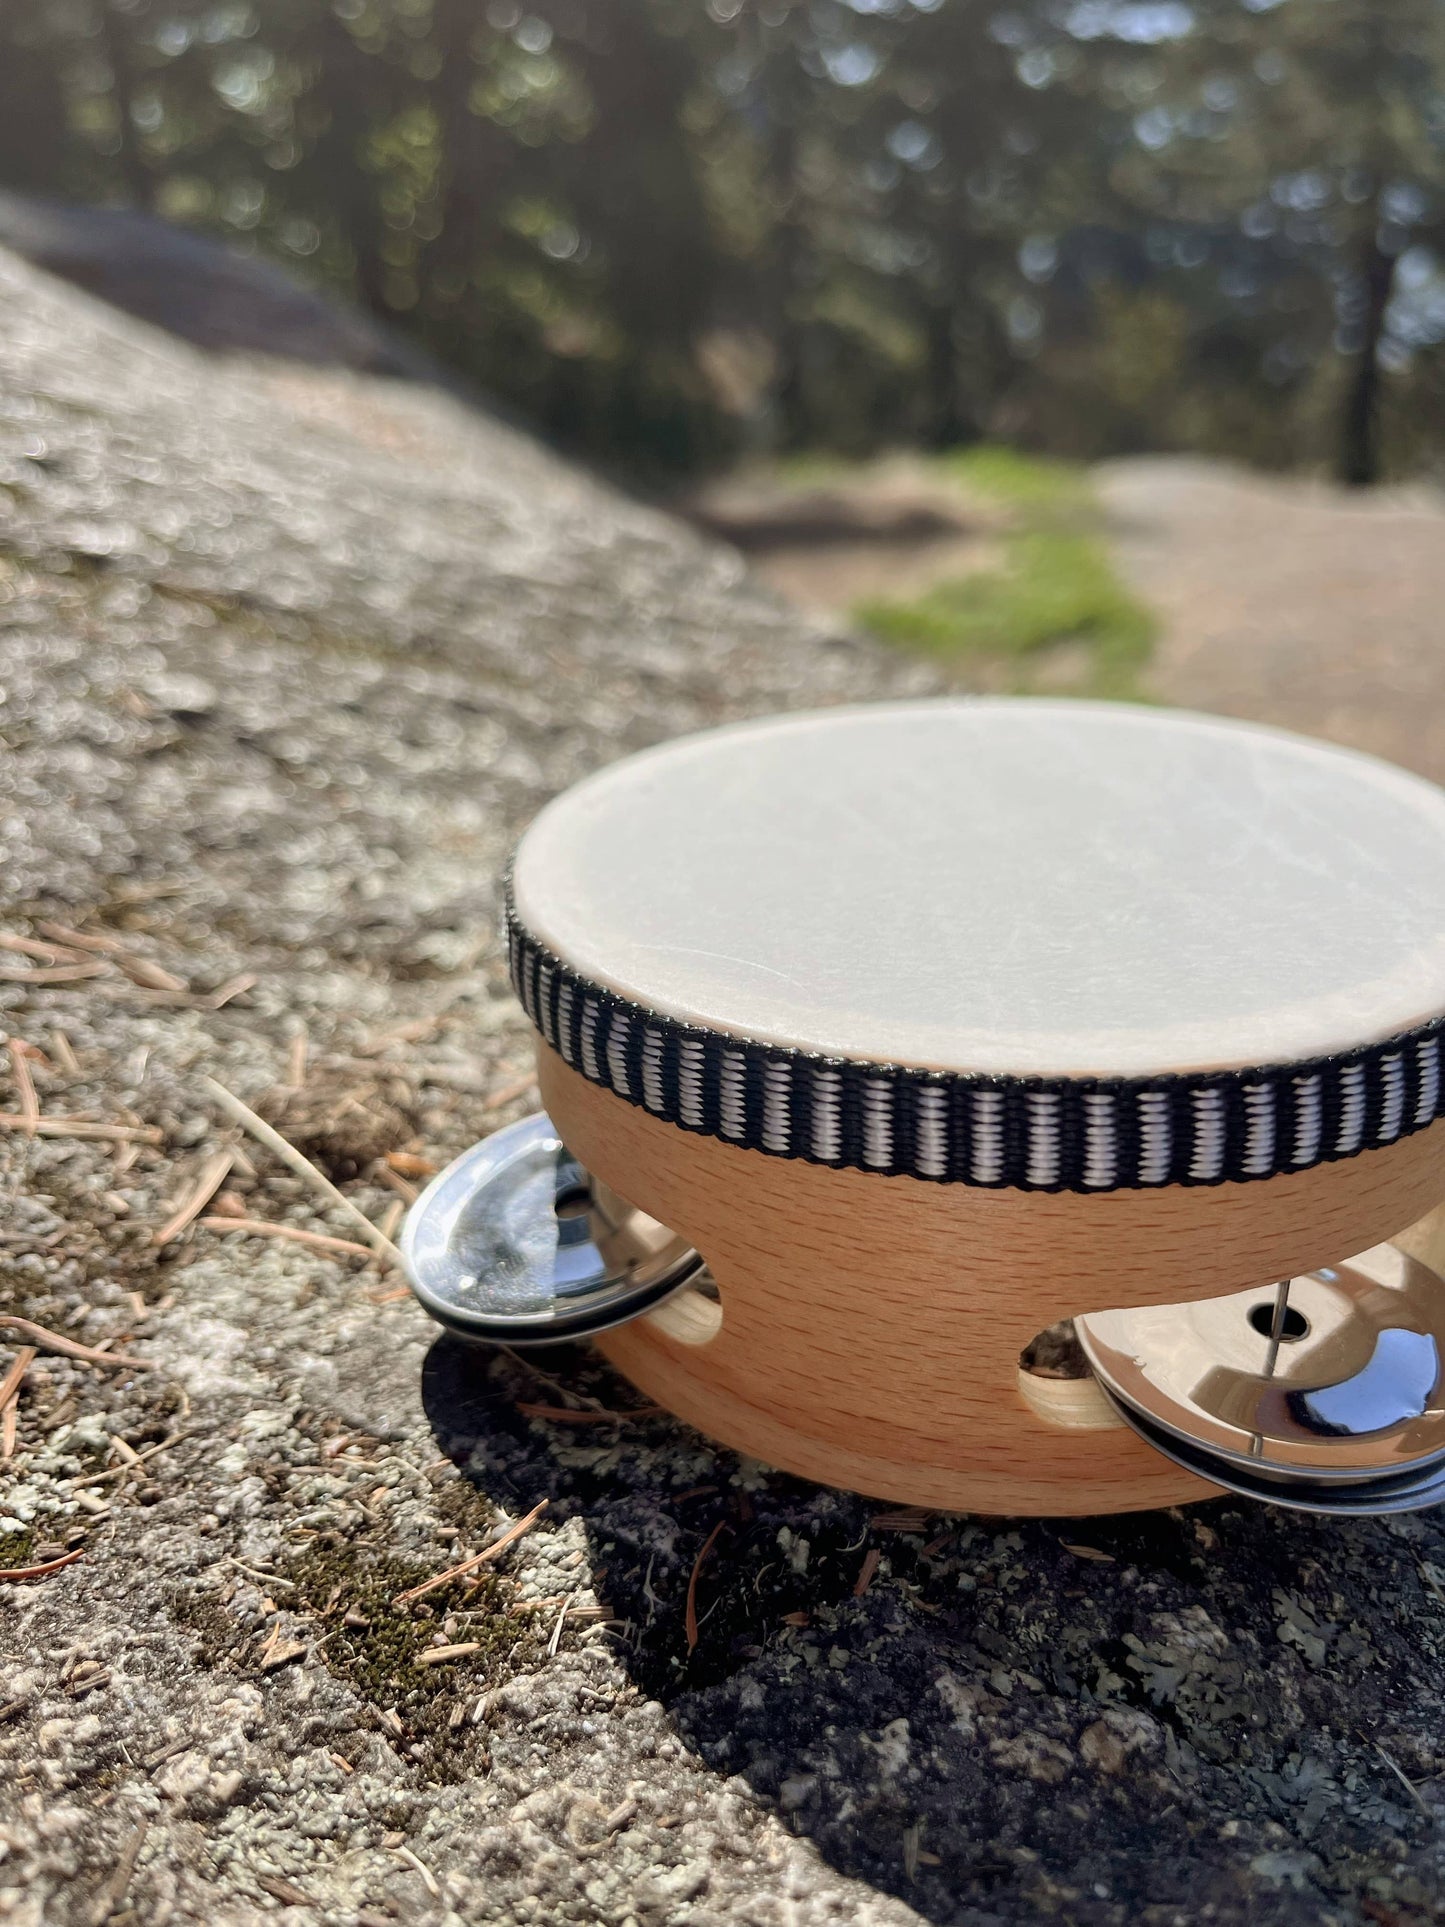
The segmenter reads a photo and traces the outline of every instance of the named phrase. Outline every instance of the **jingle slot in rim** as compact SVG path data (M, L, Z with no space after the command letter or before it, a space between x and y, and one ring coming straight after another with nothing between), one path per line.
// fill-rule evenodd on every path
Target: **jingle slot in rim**
M410 1288L428 1314L461 1338L514 1345L543 1345L583 1338L638 1317L697 1280L704 1267L700 1255L672 1232L590 1177L569 1152L548 1116L539 1112L473 1145L432 1180L408 1212L399 1241Z
M1382 1244L1341 1263L1258 1289L1188 1303L1087 1314L1075 1320L1079 1341L1099 1383L1122 1418L1161 1452L1219 1486L1300 1509L1329 1512L1408 1510L1438 1502L1445 1491L1445 1279L1396 1247Z

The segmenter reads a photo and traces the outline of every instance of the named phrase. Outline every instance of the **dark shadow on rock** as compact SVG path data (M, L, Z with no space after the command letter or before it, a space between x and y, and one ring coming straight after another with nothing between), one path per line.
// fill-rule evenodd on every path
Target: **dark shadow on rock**
M557 1517L582 1516L622 1657L641 1690L666 1704L681 1736L721 1776L738 1775L841 1872L900 1898L937 1927L1023 1920L1297 1923L1426 1921L1439 1877L1440 1832L1408 1792L1378 1747L1412 1780L1439 1770L1442 1694L1425 1652L1445 1645L1445 1604L1431 1593L1427 1560L1445 1567L1445 1538L1438 1516L1361 1523L1314 1519L1229 1500L1169 1513L1059 1522L917 1517L759 1468L663 1416L569 1424L528 1417L517 1406L592 1400L608 1413L639 1405L639 1395L584 1347L520 1358L440 1339L426 1361L422 1396L438 1445L483 1489L516 1510L547 1496ZM695 1569L696 1646L689 1651L686 1600Z
M435 383L443 378L437 364L384 326L332 297L304 287L275 265L149 215L121 208L89 207L0 190L0 245L142 320L207 350L252 353Z
M749 502L709 501L675 504L676 511L703 531L727 541L749 555L796 547L855 546L936 540L956 542L973 532L962 514L923 500L871 500L839 491L820 490L776 495L765 490Z

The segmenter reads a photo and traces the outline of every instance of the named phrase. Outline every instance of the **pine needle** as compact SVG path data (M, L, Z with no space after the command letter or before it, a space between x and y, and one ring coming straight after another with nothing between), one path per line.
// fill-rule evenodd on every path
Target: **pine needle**
M234 1160L233 1152L226 1150L217 1153L204 1164L191 1191L166 1223L153 1234L153 1241L156 1246L162 1246L170 1242L200 1214L231 1170Z
M473 1555L456 1566L415 1587L396 1595L392 1603L398 1606L412 1601L457 1579L468 1576L477 1568L492 1561L505 1549L530 1530L547 1507L548 1501L544 1499L527 1514L516 1522L480 1553Z
M696 1592L700 1572L723 1528L725 1522L720 1520L709 1535L697 1557L691 1572L687 1590L685 1610L685 1629L689 1654L695 1649L699 1638L699 1627L696 1608Z
M402 1263L400 1251L321 1171L269 1124L214 1079L206 1077L202 1080L222 1109L276 1155L298 1176L320 1195L341 1209L362 1228L371 1247L400 1268Z

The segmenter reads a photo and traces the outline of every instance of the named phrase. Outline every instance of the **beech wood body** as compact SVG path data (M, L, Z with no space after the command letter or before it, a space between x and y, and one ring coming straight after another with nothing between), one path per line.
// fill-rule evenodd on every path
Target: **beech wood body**
M699 1248L719 1285L722 1329L706 1344L683 1344L646 1317L599 1336L599 1349L642 1391L712 1437L782 1469L824 1483L931 1509L1053 1516L1145 1509L1213 1496L1216 1489L1166 1460L1105 1409L1096 1387L1070 1387L1047 1417L1020 1391L1019 1351L1056 1320L1092 1310L1205 1298L1314 1268L1390 1239L1445 1198L1445 1119L1398 1143L1307 1171L1248 1184L1055 1194L937 1184L777 1158L685 1131L591 1084L539 1042L539 1082L545 1107L570 1150L596 1176Z

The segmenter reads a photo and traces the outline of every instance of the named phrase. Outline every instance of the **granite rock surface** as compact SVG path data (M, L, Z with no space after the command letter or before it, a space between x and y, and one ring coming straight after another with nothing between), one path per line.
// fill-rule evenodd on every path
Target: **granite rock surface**
M528 1107L529 1042L496 943L496 879L511 841L547 795L614 755L740 713L929 689L930 673L806 625L748 585L736 558L570 468L513 430L424 386L211 359L0 256L0 929L29 947L1 949L0 1310L40 1327L0 1488L0 1567L55 1571L0 1586L0 1918L17 1923L616 1923L618 1927L905 1927L905 1923L1412 1923L1438 1919L1445 1859L1445 1536L1435 1515L1344 1525L1224 1501L1171 1515L1061 1523L915 1517L770 1473L651 1413L589 1353L471 1355L437 1335L335 1207L230 1122L208 1078L272 1117L376 1224L429 1167ZM547 1504L480 1576L399 1600ZM197 1221L161 1242L157 1233L205 1192Z

